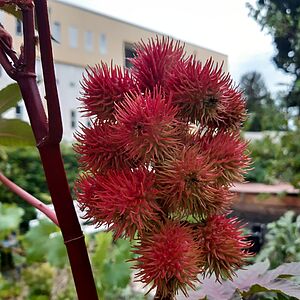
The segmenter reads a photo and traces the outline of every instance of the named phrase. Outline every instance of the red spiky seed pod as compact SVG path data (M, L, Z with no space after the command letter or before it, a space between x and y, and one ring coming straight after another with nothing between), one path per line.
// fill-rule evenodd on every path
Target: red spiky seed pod
M167 88L173 96L173 103L179 107L182 117L191 122L198 123L202 126L212 129L221 128L226 128L238 129L246 117L245 108L245 102L240 91L232 86L232 80L228 74L223 73L222 66L215 66L211 58L203 65L192 56L185 63L180 65L172 74L169 78Z
M136 166L134 162L128 158L124 152L121 145L118 140L114 138L114 133L116 125L108 122L105 123L97 122L90 127L82 126L81 131L75 134L75 138L77 142L74 146L74 150L79 154L78 159L81 168L86 171L89 170L93 172L106 173L110 169L121 169L127 167L131 167Z
M174 296L174 293L180 289L187 296L187 286L194 288L194 284L197 280L197 275L200 271L199 266L200 264L199 259L201 255L198 244L194 241L193 232L189 227L182 225L176 221L167 221L161 228L142 237L140 244L135 252L139 257L135 259L137 263L136 268L140 270L137 275L144 284L152 284L151 289L156 288L162 298L169 296Z
M131 60L133 65L132 72L133 75L137 81L140 88L143 92L147 89L151 91L156 87L163 87L168 78L170 73L184 60L184 49L179 42L176 42L168 38L159 39L157 36L156 39L150 39L147 44L142 41L136 45L135 49L136 51L136 57Z
M142 167L134 170L126 169L120 171L110 170L105 176L97 175L94 181L90 179L86 181L85 177L79 184L78 193L78 197L83 209L88 208L87 217L92 220L94 224L103 225L108 225L110 230L113 230L115 239L123 235L132 239L137 232L141 235L146 230L150 230L156 222L160 221L160 208L156 202L155 197L157 192L154 186L154 174Z
M126 152L132 159L144 161L149 161L153 159L157 160L161 160L169 153L177 149L180 142L180 132L178 127L179 122L176 118L177 111L165 97L157 90L152 93L138 94L134 94L126 97L124 102L117 106L115 115L118 125L119 131L116 131L116 137L123 146Z
M127 70L123 70L118 66L113 66L109 67L107 64L102 62L101 64L86 70L86 76L84 76L82 83L82 88L83 90L81 100L83 104L82 111L87 116L96 116L100 120L114 120L113 112L115 111L115 104L121 103L126 93L135 91L137 88L131 76Z
M201 153L205 156L209 157L209 159L213 164L216 168L218 174L217 183L221 185L230 185L235 182L240 182L244 180L243 176L247 171L249 167L250 163L250 159L247 152L248 143L242 140L239 133L225 132L221 131L216 134L212 134L209 132L199 139L200 143Z
M95 224L97 224L96 218L98 209L98 201L96 197L95 191L99 190L101 188L97 185L101 181L102 175L97 175L85 173L76 180L75 184L75 188L76 198L79 204L80 209L85 212L84 218L91 220Z
M166 159L162 164L158 166L156 170L157 184L159 191L159 195L164 206L171 211L182 211L188 215L192 215L196 217L205 217L209 215L224 211L231 204L231 198L227 189L215 186L215 180L219 175L214 167L205 156L199 155L199 148L197 146L185 148L175 157Z
M215 215L217 216L212 216L207 219L204 226L199 226L198 231L198 236L199 244L202 250L203 259L201 260L205 262L205 275L209 276L213 273L215 274L217 279L232 279L234 272L245 264L245 260L250 254L245 250L249 248L250 244L242 235L243 227L237 219L238 218L228 218L224 215Z

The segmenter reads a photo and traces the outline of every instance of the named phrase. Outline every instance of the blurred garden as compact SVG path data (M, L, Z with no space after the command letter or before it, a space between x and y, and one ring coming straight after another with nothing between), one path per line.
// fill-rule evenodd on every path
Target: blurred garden
M246 140L255 134L256 138L249 139L248 150L252 163L245 177L246 183L258 183L268 185L288 184L293 190L293 196L288 205L283 202L289 191L278 192L274 197L282 204L281 216L275 213L270 222L257 222L243 213L244 222L248 222L245 232L247 239L253 243L250 251L254 254L248 259L250 264L238 272L232 281L226 280L204 279L198 290L190 293L191 299L258 299L265 300L269 299L288 300L299 299L300 253L300 210L290 210L300 205L300 51L299 43L300 31L300 1L258 0L255 6L249 6L250 15L263 27L269 31L277 51L274 61L276 67L292 75L294 79L290 86L283 86L281 91L275 93L269 90L262 75L254 69L242 76L239 83L239 89L243 91L246 102L248 117L241 134ZM59 228L0 182L0 300L70 300L77 299L64 242ZM50 207L51 201L39 154L35 147L34 139L29 124L16 119L5 119L3 116L7 110L15 107L22 97L17 84L12 84L0 90L0 172L16 184ZM152 293L144 297L143 285L134 283L134 272L131 267L134 256L130 250L133 242L123 239L114 240L111 232L106 231L101 227L85 232L88 251L91 261L99 297L106 300L152 299ZM75 200L74 185L79 173L78 157L71 144L65 143L61 146L63 160L72 195ZM270 198L270 193L262 191L254 193L256 201L252 204L254 213L262 213L263 204ZM81 220L82 224L89 228L89 220ZM241 215L241 212L233 210L232 215ZM270 210L263 212L270 217ZM181 294L177 299L186 299Z

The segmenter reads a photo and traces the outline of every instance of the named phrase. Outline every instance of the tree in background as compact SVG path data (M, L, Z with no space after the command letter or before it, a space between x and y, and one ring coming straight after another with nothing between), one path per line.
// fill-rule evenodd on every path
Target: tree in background
M289 107L298 107L298 115L300 118L300 46L299 42L300 32L300 25L299 21L300 17L300 0L256 0L256 6L252 6L251 4L247 4L250 10L250 15L261 25L262 29L267 29L272 36L274 44L277 50L277 52L273 59L277 67L289 74L294 75L294 80L290 90L286 98L288 108Z
M286 130L287 124L286 117L280 104L281 101L276 101L280 103L278 103L273 99L270 92L266 86L265 82L262 76L259 72L253 71L244 74L241 78L240 83L240 87L242 90L246 99L248 114L249 112L249 118L244 128L249 131L275 130L278 131L282 130Z

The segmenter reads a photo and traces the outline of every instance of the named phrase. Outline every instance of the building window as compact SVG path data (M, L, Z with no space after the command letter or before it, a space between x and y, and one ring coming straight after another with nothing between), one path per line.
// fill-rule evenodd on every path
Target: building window
M20 104L17 104L15 108L15 110L16 118L17 118L21 119L22 117L22 108Z
M18 19L16 19L16 34L17 36L21 36L22 34L22 21Z
M53 37L56 41L60 43L61 41L61 25L60 23L56 21L56 22L53 23L52 29L52 33Z
M69 26L69 44L71 48L77 48L78 44L78 32L77 28L71 26L70 28Z
M101 33L99 39L99 49L101 54L105 55L107 52L107 42L106 35L103 33Z
M132 67L132 63L131 63L130 59L135 57L136 55L136 51L134 49L133 45L129 43L125 43L124 49L125 53L124 52L125 58L125 66L126 68L130 68Z
M85 49L88 51L92 51L93 49L93 33L90 31L86 31L85 34Z
M76 121L77 123L76 116L76 112L75 110L71 110L71 128L74 129L76 128Z

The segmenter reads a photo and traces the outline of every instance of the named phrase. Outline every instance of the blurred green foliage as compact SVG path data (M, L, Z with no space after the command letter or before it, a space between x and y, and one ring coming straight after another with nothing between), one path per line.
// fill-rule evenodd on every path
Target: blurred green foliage
M18 252L15 251L16 247L7 249L13 255L15 271L5 278L0 276L0 299L6 299L13 300L16 294L22 300L44 300L48 299L57 300L72 300L76 298L76 294L68 264L66 251L61 234L57 226L45 218L38 221L36 225L32 227L23 235L18 235ZM142 294L134 292L130 285L132 272L131 265L128 261L133 257L130 251L131 245L129 241L120 239L114 242L111 232L99 232L88 237L89 250L97 288L100 299L110 300L145 299ZM1 218L1 208L0 211L0 236L1 234L1 229L6 229L6 233L17 228L22 216L15 205L5 204L7 218ZM17 268L22 270L20 277L17 281L13 280L18 276ZM15 293L11 293L11 286L14 286ZM12 220L16 220L14 226L12 226ZM21 291L27 291L23 296ZM7 298L1 295L8 295Z
M0 162L0 169L9 179L40 200L46 203L50 203L50 199L44 174L38 151L32 147L6 147L4 148L7 158L5 161ZM0 183L0 202L5 203L15 203L26 211L23 217L25 224L24 227L26 231L28 221L35 218L35 209L32 207ZM68 145L64 145L62 148L62 154L71 190L73 191L73 184L78 172L78 166L75 154L72 149L72 147Z
M247 3L250 14L257 22L260 26L270 34L273 40L273 43L276 48L275 54L273 60L278 68L293 76L292 82L290 89L285 98L287 107L298 107L298 117L300 117L300 49L299 45L300 27L300 2L297 0L256 0L254 5L253 3Z
M250 155L252 159L252 169L246 175L246 180L253 182L258 182L271 184L277 181L288 182L298 188L300 187L300 127L298 126L294 129L272 138L268 136L261 140L253 141L249 144Z
M282 102L282 98L281 94L277 94L275 99L267 88L263 76L258 72L255 71L246 73L241 77L240 82L240 87L246 100L246 106L248 114L248 118L244 126L244 130L249 131L265 131L263 130L280 131L287 130L287 124L288 126L286 110Z
M42 263L40 264L34 264L24 269L22 273L22 278L27 287L29 291L27 296L27 300L48 300L50 299L53 281L55 274L55 269L48 263Z
M67 260L67 255L66 251L61 234L58 227L54 224L46 219L42 219L37 226L32 227L24 236L22 240L23 245L26 251L26 259L27 263L42 262L48 261L52 266L59 268L63 268L66 264Z
M288 210L281 218L274 222L268 224L267 227L266 241L262 249L259 254L255 258L256 262L264 261L267 259L269 260L271 268L274 268L286 262L300 262L300 216L296 217L294 212Z
M31 146L35 145L35 140L32 132L31 127L27 122L17 119L5 119L2 117L3 113L16 106L18 102L22 99L21 93L19 87L17 83L13 83L0 90L0 145L5 146Z
M18 299L18 295L19 297L21 293L21 285L18 284L7 280L0 274L0 299L3 300L7 300Z
M4 204L0 203L0 240L4 239L5 237L13 231L17 231L23 215L24 213L23 209L16 206L17 205L12 205Z

